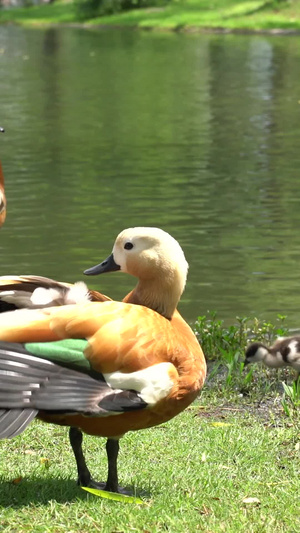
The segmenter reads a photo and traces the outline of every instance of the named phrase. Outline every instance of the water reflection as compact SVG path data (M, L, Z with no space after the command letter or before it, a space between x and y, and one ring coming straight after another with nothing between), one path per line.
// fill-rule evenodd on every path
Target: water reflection
M268 37L153 34L124 31L90 31L79 29L30 30L6 27L0 32L1 123L8 131L0 146L5 173L9 209L6 225L2 228L0 241L1 273L36 273L71 281L81 278L83 269L106 257L118 232L125 227L136 225L157 225L168 231L181 242L190 265L189 282L180 309L190 322L211 308L229 322L237 315L254 314L272 320L278 312L288 315L290 327L299 327L297 290L300 249L298 184L299 152L299 43L297 37L274 38ZM132 285L132 280L123 275L113 275L87 281L113 297L120 298Z

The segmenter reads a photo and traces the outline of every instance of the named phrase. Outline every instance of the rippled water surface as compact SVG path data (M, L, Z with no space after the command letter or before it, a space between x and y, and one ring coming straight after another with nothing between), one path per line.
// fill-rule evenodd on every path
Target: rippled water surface
M136 225L155 225L168 231L182 244L190 265L188 284L179 309L191 323L210 308L229 323L238 315L258 316L273 320L278 313L287 314L289 327L300 327L300 271L300 196L299 192L300 144L300 37L153 34L128 31L93 31L77 29L30 30L0 26L0 124L6 128L6 135L0 138L0 154L5 173L9 215L0 235L0 274L39 274L69 281L83 279L82 271L109 255L115 237L123 228ZM115 298L120 298L132 287L134 279L115 273L86 281Z

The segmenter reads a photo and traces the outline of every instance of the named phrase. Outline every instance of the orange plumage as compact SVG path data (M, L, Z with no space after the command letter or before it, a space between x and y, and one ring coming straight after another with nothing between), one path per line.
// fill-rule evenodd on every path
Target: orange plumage
M30 341L50 341L58 339L83 338L88 340L85 355L94 371L102 375L112 390L135 390L144 408L99 416L86 416L87 413L51 412L51 406L47 409L39 409L38 417L45 421L73 427L70 432L71 443L76 457L80 482L92 481L84 461L81 449L80 431L90 434L108 438L109 475L105 488L118 491L116 468L115 440L128 431L147 428L169 420L188 406L196 397L204 382L206 371L205 360L200 346L193 332L175 308L185 285L187 266L182 250L173 238L161 230L154 228L133 228L124 231L118 236L110 258L86 273L91 274L112 270L121 270L139 277L138 285L122 302L110 301L92 302L38 310L26 310L3 313L0 318L0 340L22 343Z

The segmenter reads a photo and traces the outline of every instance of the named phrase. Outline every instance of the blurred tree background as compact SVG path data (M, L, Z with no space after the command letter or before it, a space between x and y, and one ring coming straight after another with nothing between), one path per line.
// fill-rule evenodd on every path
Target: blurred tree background
M86 18L90 18L94 16L98 16L104 14L110 14L135 9L160 6L165 5L173 0L74 0L74 3L78 12L82 14ZM55 0L0 0L0 7L29 7L35 5L55 3ZM71 4L73 0L70 1Z
M107 15L124 11L128 11L132 9L135 9L151 7L157 7L165 5L173 0L74 0L75 7L79 18L83 19L87 19L103 15Z

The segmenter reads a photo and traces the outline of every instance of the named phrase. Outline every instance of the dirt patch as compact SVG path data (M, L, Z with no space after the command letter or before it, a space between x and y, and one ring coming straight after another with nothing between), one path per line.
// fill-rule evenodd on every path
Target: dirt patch
M267 399L262 402L256 402L253 404L234 405L227 403L221 406L209 408L199 408L197 415L198 416L205 419L210 419L218 422L223 422L235 416L245 416L245 421L255 418L261 421L266 426L275 426L285 425L287 420L282 407L280 398Z

